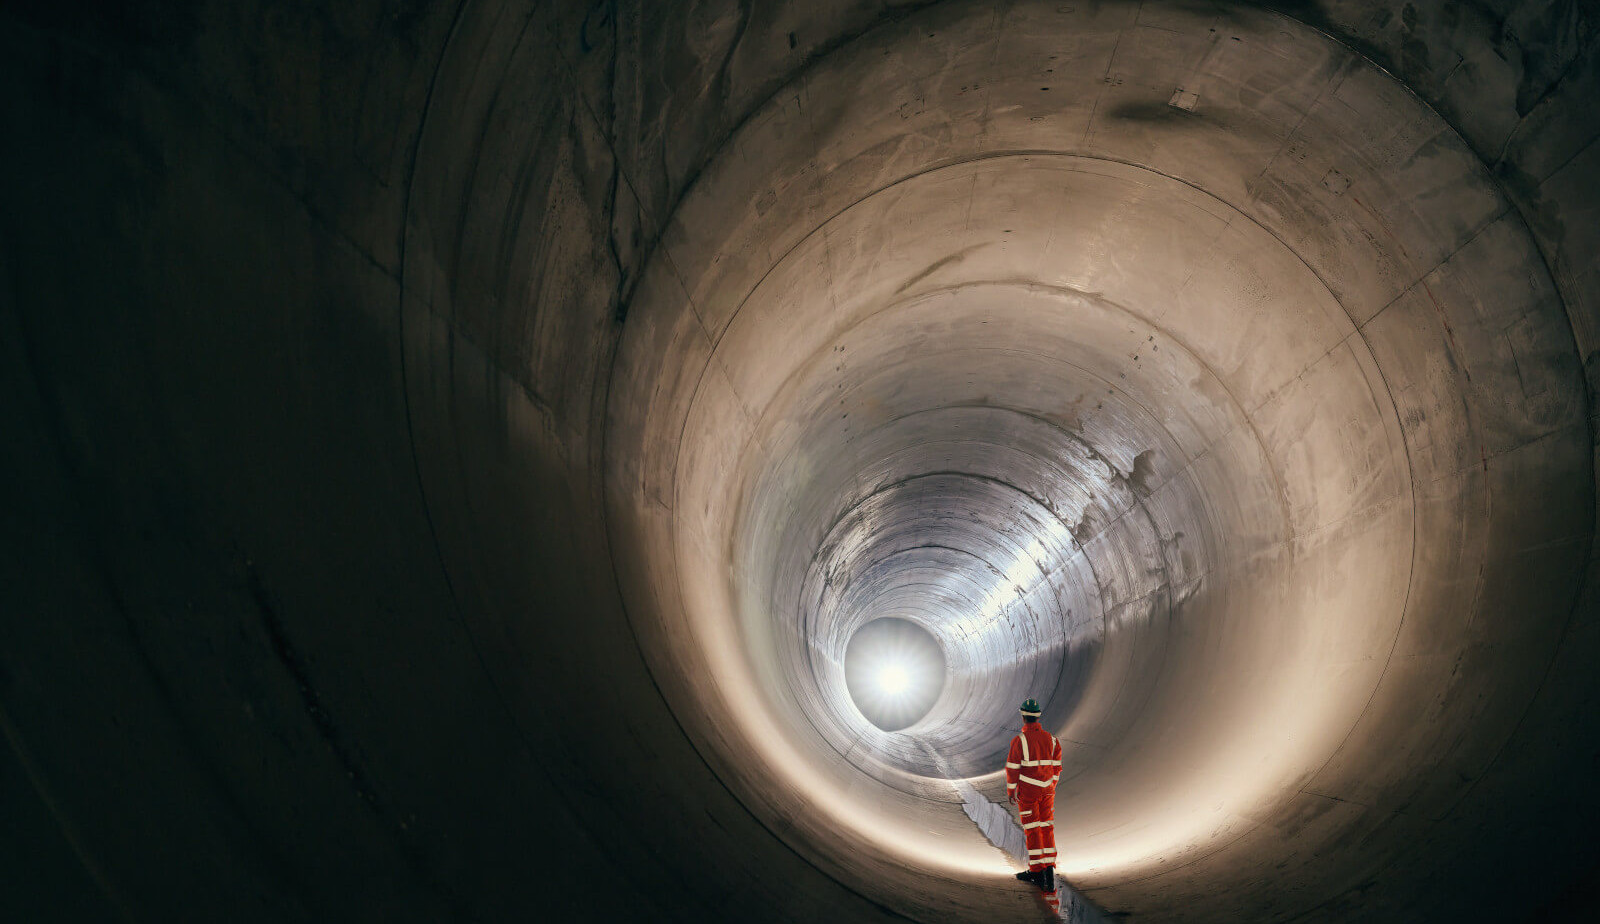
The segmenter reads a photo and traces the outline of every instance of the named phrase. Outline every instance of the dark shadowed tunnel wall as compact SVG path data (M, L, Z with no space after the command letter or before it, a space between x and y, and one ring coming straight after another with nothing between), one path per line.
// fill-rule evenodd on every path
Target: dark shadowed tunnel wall
M664 920L1035 921L1047 913L969 817L974 801L1004 800L998 770L1022 698L1037 697L1062 745L1060 872L1104 908L1149 921L1521 920L1548 903L1581 910L1597 809L1594 375L1600 242L1600 19L1582 2L1039 3L464 3L160 3L5 10L0 266L6 531L0 566L0 730L4 730L0 910L20 920ZM846 654L885 617L914 626L939 674L912 724L885 731L851 697Z

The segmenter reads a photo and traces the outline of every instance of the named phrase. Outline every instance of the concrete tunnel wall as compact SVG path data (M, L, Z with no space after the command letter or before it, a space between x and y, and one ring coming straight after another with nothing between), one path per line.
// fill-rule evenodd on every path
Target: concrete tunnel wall
M1593 14L1580 4L934 4L180 5L6 11L3 249L7 529L0 671L8 831L2 908L36 919L504 920L537 910L583 919L1036 920L1042 912L963 813L951 776L998 800L997 765L1020 697L1038 695L1068 747L1060 797L1064 873L1104 907L1150 921L1522 918L1592 866L1595 617L1592 357L1595 325L1597 62ZM851 709L839 664L854 628L893 609L940 639L951 673L929 716L900 734L876 731Z

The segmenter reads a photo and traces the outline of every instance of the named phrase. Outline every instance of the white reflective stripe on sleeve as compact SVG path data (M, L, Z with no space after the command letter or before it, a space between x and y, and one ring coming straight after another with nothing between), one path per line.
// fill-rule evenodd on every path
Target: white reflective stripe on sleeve
M1018 769L1021 765L1018 763L1008 762L1004 765L1009 769Z
M1041 780L1030 777L1024 776L1021 779L1034 785L1044 787L1051 785L1052 780Z

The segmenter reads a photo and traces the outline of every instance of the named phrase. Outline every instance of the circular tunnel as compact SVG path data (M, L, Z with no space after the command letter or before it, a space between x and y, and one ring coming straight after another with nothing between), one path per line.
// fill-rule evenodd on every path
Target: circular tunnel
M618 358L608 450L612 459L645 456L644 473L613 469L613 523L632 527L637 507L661 506L624 554L653 560L655 591L632 609L703 656L716 688L683 690L675 708L705 714L840 826L911 862L987 870L996 859L988 844L925 836L959 778L1001 799L998 775L1020 700L1037 695L1065 748L1061 872L1117 908L1131 891L1167 915L1220 891L1214 912L1248 907L1225 870L1292 849L1315 855L1350 833L1337 823L1310 835L1291 819L1380 802L1361 750L1419 745L1410 691L1450 673L1486 587L1535 606L1547 579L1485 554L1500 531L1559 544L1581 523L1530 523L1537 507L1497 486L1493 461L1540 455L1540 497L1589 497L1584 387L1556 292L1526 229L1463 141L1389 77L1320 34L1272 13L1169 14L1144 41L1194 50L1206 71L1140 78L1178 89L1156 104L1124 97L1105 67L1147 50L1123 44L1131 10L1022 6L1010 9L995 44L968 40L992 26L989 7L943 8L917 28L860 38L757 111L676 205L661 253L670 269L640 281ZM948 666L943 694L915 726L884 734L852 710L840 668L853 631L886 614L913 620L938 639ZM649 646L658 675L685 673L669 646ZM932 74L906 58L908 42L938 63ZM1562 622L1570 590L1534 621ZM1548 379L1530 389L1515 370L1536 365ZM1521 351L1503 334L1528 323Z
M51 891L80 895L68 918L140 920L223 907L242 920L510 920L535 906L589 920L1038 921L1057 914L1016 883L995 824L1019 702L1035 697L1064 752L1057 798L1059 874L1100 909L1142 921L1558 920L1596 852L1575 840L1600 814L1596 793L1593 407L1590 388L1600 127L1581 101L1600 70L1592 13L1558 2L1499 19L1454 5L942 2L909 5L468 3L249 14L152 2L119 21L10 13L16 147L4 240L10 483L28 528L13 535L0 695L17 829L45 846L13 860L37 885L9 889L10 907L37 914Z

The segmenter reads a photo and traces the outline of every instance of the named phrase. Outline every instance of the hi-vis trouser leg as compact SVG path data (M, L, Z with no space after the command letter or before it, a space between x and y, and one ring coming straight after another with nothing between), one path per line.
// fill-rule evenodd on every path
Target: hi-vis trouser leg
M1056 861L1055 848L1055 835L1053 811L1053 794L1044 794L1035 801L1019 801L1019 816L1025 835L1030 870L1039 870L1046 866L1054 866Z

